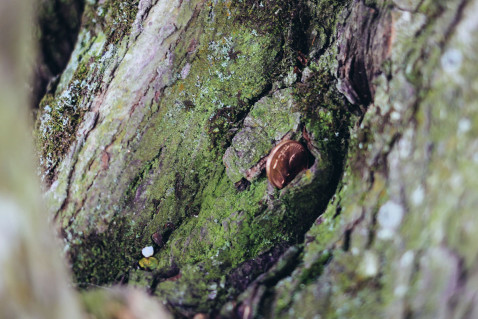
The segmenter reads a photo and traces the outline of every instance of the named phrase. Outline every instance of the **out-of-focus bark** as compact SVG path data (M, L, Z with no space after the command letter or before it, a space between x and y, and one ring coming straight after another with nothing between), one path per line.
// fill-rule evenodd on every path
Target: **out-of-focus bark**
M34 163L35 159L31 137L31 123L29 123L28 78L31 63L35 50L31 39L32 1L2 0L0 6L0 173L0 318L80 318L80 310L72 289L65 265L60 255L60 248L54 237L54 233L48 221L50 220L42 204L39 184Z

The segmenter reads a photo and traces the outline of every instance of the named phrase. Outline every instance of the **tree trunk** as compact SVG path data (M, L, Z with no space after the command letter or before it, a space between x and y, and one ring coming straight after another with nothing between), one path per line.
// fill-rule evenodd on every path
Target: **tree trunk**
M0 318L80 318L80 307L68 282L66 268L60 257L59 247L47 222L48 216L41 202L40 185L35 173L33 146L31 139L31 123L27 122L28 102L28 92L27 88L29 69L33 56L30 21L33 14L32 1L1 0L0 5L0 44L0 205Z
M476 317L474 284L477 255L474 238L478 225L473 216L476 188L473 172L477 164L476 122L477 72L477 0L313 1L246 0L108 1L86 1L76 46L56 88L42 99L35 129L49 209L62 236L76 282L84 288L122 283L142 288L166 303L174 315L191 317L198 313L226 317L294 317L313 318L415 317L426 318ZM266 162L273 146L288 138L299 142L311 153L308 168L277 190L265 175ZM155 259L142 259L141 249L153 245ZM285 174L294 170L286 165Z

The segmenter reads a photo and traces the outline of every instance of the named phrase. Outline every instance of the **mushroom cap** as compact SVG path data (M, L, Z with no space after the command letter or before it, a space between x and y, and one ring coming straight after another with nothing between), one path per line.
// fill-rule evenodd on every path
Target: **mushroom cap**
M143 256L147 258L147 257L151 257L154 253L154 248L151 246L147 246L142 249L142 252Z

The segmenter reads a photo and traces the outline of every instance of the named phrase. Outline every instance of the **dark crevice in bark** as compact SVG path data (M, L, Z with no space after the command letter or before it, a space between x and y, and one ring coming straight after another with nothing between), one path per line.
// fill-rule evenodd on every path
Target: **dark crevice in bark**
M391 33L392 19L389 7L379 8L367 7L363 2L359 1L353 3L350 9L351 13L338 28L339 49L338 60L338 79L340 80L338 88L355 107L350 110L359 115L365 112L364 108L373 101L375 92L373 81L381 72L382 63L387 57L391 48Z
M220 313L217 309L212 311L212 318L245 318L245 314L250 313L251 308L258 312L257 315L269 313L267 311L271 306L270 302L271 298L274 294L274 287L278 282L291 274L296 268L299 263L299 257L302 251L302 247L298 246L294 246L289 248L287 243L283 243L273 248L267 252L250 261L245 262L228 275L228 282L232 279L233 287L241 291L247 290L246 295L239 303L233 303L233 307L227 311L222 310ZM257 265L266 266L255 278L250 278L249 274L253 271L258 272ZM244 278L248 279L246 282Z
M58 82L58 78L66 66L76 43L77 38L81 23L81 17L83 13L85 4L83 0L70 0L66 1L56 0L47 0L38 4L39 15L37 23L39 52L32 80L31 104L33 108L37 108L41 99L47 91L47 85L49 93L54 91Z
M153 280L148 291L152 296L156 290L157 286L162 282L169 279L179 275L180 274L180 270L178 266L177 265L173 263L170 268L161 270L159 271L155 271L153 274Z
M288 248L288 243L282 243L275 246L267 252L263 253L256 257L242 263L228 274L226 281L228 285L229 285L238 291L244 291L251 282L261 274L266 272L279 258Z
M56 221L61 211L62 212L66 208L69 202L70 192L70 187L72 178L76 169L76 163L78 162L78 158L76 154L74 160L70 166L70 170L68 174L65 199L61 205L60 209L56 212L55 213L54 220ZM85 134L82 141L78 141L77 143L83 143L87 138L89 134L95 127L97 123L98 117L98 113L94 113L92 126L91 127ZM70 226L74 219L74 215L72 219L71 217L68 226ZM93 181L88 187L87 189L89 189L93 183ZM83 202L83 204L86 200L86 197ZM84 145L80 145L80 149L82 146ZM75 214L77 213L79 209L78 209ZM81 209L82 205L80 205Z
M351 237L353 229L351 228L352 229L347 229L344 234L344 237L343 241L342 250L346 252L349 250L350 246Z

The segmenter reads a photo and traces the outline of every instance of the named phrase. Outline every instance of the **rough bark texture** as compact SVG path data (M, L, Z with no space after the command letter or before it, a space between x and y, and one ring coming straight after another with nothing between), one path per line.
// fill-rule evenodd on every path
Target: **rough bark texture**
M77 284L82 287L123 283L145 289L167 304L176 316L192 316L197 313L226 317L368 318L449 318L476 317L477 222L474 217L476 154L477 48L477 0L313 1L245 0L111 1L87 1L76 47L55 91L42 99L36 129L48 205L63 237ZM296 139L308 147L315 159L314 164L281 191L269 185L262 168L270 149L283 138ZM159 263L150 269L139 269L142 248L152 244Z

